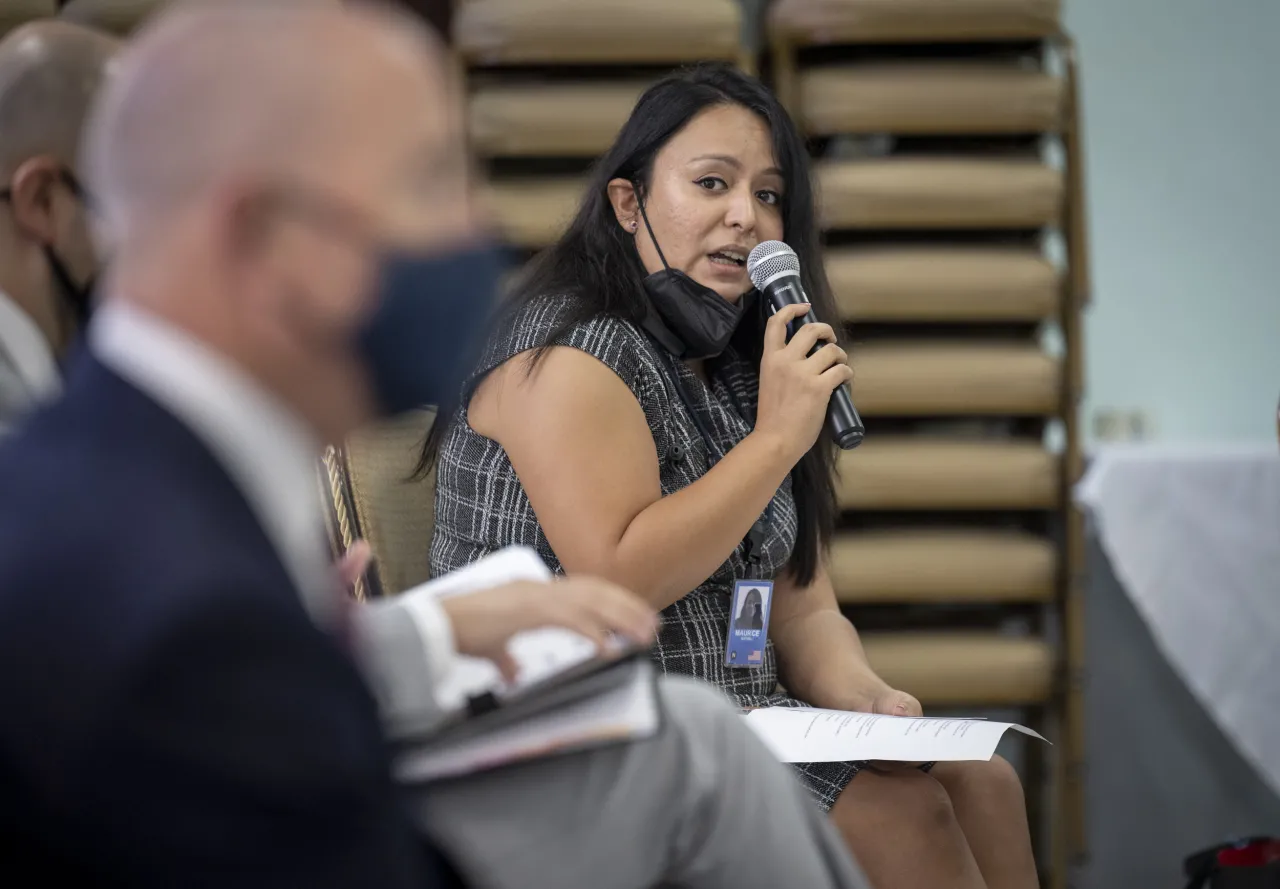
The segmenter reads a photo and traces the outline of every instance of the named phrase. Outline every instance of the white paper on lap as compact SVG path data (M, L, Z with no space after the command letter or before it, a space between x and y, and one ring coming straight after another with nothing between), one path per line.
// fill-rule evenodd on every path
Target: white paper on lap
M744 713L745 722L781 761L787 763L837 762L872 760L913 762L989 760L1006 731L1011 729L1045 742L1042 736L1030 729L1016 724L973 719L899 717L812 708L769 707Z

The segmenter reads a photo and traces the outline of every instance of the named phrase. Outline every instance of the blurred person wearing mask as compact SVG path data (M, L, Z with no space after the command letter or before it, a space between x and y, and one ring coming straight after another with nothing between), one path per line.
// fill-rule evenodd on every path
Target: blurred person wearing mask
M88 231L88 198L75 164L84 119L119 44L112 38L72 24L45 20L23 26L0 41L0 245L0 435L6 434L33 406L56 396L61 387L61 363L88 316L97 264Z
M329 562L314 471L321 446L374 419L429 403L461 384L468 342L479 342L500 267L475 215L460 96L439 48L415 22L385 8L261 1L181 5L159 18L125 51L88 127L86 167L113 260L83 356L70 371L64 398L42 409L0 449L0 835L9 868L37 867L50 882L141 887L439 887L536 887L856 887L867 885L834 834L722 696L687 679L660 685L666 724L655 737L413 789L394 786L386 734L427 728L441 713L430 692L456 652L499 662L513 633L548 624L651 641L655 615L628 592L594 579L504 586L442 603L411 597L355 608Z

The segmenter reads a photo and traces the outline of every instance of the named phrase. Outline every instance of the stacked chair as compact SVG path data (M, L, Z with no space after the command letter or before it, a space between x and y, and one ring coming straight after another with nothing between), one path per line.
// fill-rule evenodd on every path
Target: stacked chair
M863 631L869 659L889 683L914 693L928 710L1011 710L1058 742L1056 748L1028 747L1025 776L1041 858L1051 886L1064 886L1069 863L1084 853L1081 792L1082 528L1068 496L1081 467L1076 413L1081 387L1080 311L1087 291L1074 63L1070 44L1060 30L1058 0L775 0L766 13L771 81L812 144L827 246L826 268L853 345L854 397L869 427L865 445L842 456L839 496L844 519L833 549L832 575L840 601Z
M510 246L527 253L546 246L558 236L580 200L583 175L591 164L609 146L643 90L663 74L684 63L715 59L745 64L750 57L741 47L742 10L735 0L462 0L455 6L452 43L467 77L472 145L486 165L493 211Z
M0 3L0 38L16 28L30 21L55 15L57 11L57 0L6 0Z
M61 4L61 15L64 19L112 33L121 37L127 37L153 12L165 4L166 0L69 0Z

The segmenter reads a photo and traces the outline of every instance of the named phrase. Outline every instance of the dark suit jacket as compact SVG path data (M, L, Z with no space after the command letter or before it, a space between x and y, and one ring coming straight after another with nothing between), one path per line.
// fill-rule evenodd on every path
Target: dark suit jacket
M417 838L398 799L374 701L341 646L313 624L275 551L241 493L204 445L162 407L89 357L74 372L64 398L0 448L0 844L0 883L34 867L43 886L66 874L79 886L179 887L416 889L453 884L441 859Z

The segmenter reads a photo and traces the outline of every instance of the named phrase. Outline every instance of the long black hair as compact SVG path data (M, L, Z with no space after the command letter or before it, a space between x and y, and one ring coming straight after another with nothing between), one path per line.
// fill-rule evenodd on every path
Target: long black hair
M573 327L606 313L637 324L646 315L648 298L641 281L646 276L632 237L618 223L606 188L617 177L638 184L642 196L650 180L654 158L670 139L704 109L734 104L754 112L770 129L775 162L783 173L785 187L781 202L784 238L798 255L803 283L817 317L836 326L836 310L823 268L808 153L794 123L778 101L760 82L725 64L706 64L685 69L664 78L644 92L611 148L594 167L577 214L557 243L538 255L523 272L504 309L508 317L532 301L551 295L570 295L572 302L559 327L545 341L551 344ZM797 582L805 586L813 581L832 531L836 507L834 484L834 451L823 436L791 472L798 522L798 539L789 567ZM762 352L765 314L747 311L731 342L737 352L758 367ZM436 422L424 447L419 470L430 468L450 424Z

